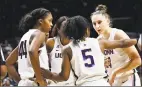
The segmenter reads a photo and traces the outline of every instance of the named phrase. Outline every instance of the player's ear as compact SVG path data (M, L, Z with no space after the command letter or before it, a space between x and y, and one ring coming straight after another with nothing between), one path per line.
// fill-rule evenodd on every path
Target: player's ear
M43 23L43 19L39 19L38 21L40 25L41 24Z
M88 27L86 31L87 37L90 37L90 29Z

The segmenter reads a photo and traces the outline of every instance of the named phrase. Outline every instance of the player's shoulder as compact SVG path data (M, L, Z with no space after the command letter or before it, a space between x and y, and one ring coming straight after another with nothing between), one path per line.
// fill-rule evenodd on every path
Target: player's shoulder
M53 38L48 38L46 42L48 43L52 43L56 40Z
M98 41L98 39L97 38L89 37L85 39L88 40L86 41L93 43L94 41Z
M47 49L49 53L53 50L55 42L54 38L48 38L46 42Z
M121 29L117 29L116 33L115 34L115 40L124 39L129 39L129 36Z
M63 55L64 53L68 54L68 55L71 61L72 55L72 49L70 45L66 45L63 49Z

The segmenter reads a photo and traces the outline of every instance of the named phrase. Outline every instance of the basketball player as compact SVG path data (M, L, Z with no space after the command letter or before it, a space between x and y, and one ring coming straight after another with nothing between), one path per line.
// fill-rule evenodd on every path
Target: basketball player
M137 41L132 39L130 40L124 40L112 41L102 40L98 40L94 38L89 38L85 36L88 36L88 31L90 31L88 20L81 16L75 16L73 17L68 19L66 23L65 22L64 32L65 36L69 38L69 40L73 40L64 48L62 56L63 56L62 71L58 74L54 74L48 71L49 70L42 69L42 73L46 78L57 81L64 81L68 80L70 72L71 66L74 72L77 77L76 85L79 86L109 86L109 83L103 78L106 76L104 64L104 54L103 56L104 49L111 49L121 47L128 47L132 45L136 44Z
M65 46L70 42L67 40L66 39L62 33L63 28L61 27L63 26L65 21L66 21L68 17L64 16L63 16L59 18L56 23L55 26L54 25L51 35L52 33L53 38L48 39L46 43L47 47L47 51L51 60L50 59L51 68L51 72L58 73L62 72L61 71L62 60L62 56L61 52L64 46ZM59 86L74 86L75 84L74 77L72 71L71 71L69 79L67 81L61 82L54 84L54 85ZM53 86L53 84L51 84L52 86Z
M137 67L141 65L141 60L140 56L138 52L134 46L133 46L126 48L108 49L105 50L104 53L108 59L106 60L110 61L109 65L107 67L107 72L109 76L109 83L114 86L140 86L140 79L136 71L135 70ZM96 31L99 35L98 39L100 39L102 38L110 41L117 40L125 39L129 39L129 36L122 30L114 28L111 28L111 22L110 17L106 12L107 9L105 5L98 5L98 7L96 7L96 10L93 14L92 12L91 18L93 26Z
M138 44L137 44L140 51L142 51L142 34L138 35L140 36L138 40Z
M47 86L47 84L45 80L42 76L41 74L40 67L47 69L49 68L48 65L48 56L45 55L47 55L46 46L45 42L49 31L52 25L52 15L50 11L44 8L37 8L24 16L21 20L19 26L19 28L25 30L30 30L24 34L21 39L19 44L18 45L11 53L8 57L6 61L6 62L8 69L9 74L18 82L19 82L18 86L34 86L36 85L33 80L34 75L35 75L37 84L40 86ZM15 69L13 65L17 60L18 64L18 71L20 75L20 78L19 76Z
M2 85L2 81L6 75L7 73L7 68L5 64L5 60L2 49L1 44L0 47L0 87Z

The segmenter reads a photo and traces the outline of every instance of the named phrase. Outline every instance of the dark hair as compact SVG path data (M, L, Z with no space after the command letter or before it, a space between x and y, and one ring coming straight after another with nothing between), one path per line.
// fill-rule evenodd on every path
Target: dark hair
M29 13L28 13L23 17L22 18L20 21L19 25L19 29L25 31L26 31L33 28L37 23L38 19L42 19L46 17L49 13L52 13L50 11L44 8L38 8L34 10Z
M84 38L87 33L86 34L87 28L90 29L90 25L87 19L81 16L75 16L70 18L69 18L65 24L64 30L64 34L70 39L71 39L75 40L73 41L76 42Z
M51 34L51 37L57 36L58 34L58 29L60 29L62 22L68 19L68 17L67 16L63 16L58 19L53 27Z
M104 16L110 20L110 26L112 26L112 22L111 24L112 21L109 14L107 12L107 7L108 6L104 5L101 4L97 6L95 10L96 11L91 14L91 19L93 15L100 14L104 15Z

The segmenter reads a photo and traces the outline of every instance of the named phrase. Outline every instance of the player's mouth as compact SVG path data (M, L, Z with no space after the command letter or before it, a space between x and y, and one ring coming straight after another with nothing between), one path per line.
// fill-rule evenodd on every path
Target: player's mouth
M101 29L97 30L99 32L97 33L101 33Z

